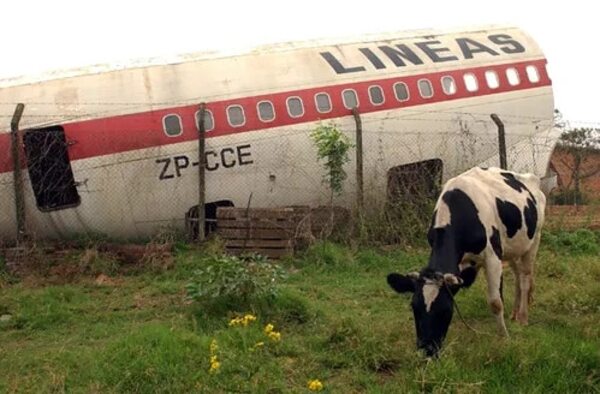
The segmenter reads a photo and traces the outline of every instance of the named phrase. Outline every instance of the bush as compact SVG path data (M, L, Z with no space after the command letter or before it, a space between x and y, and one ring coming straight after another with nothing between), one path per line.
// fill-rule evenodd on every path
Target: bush
M284 270L276 264L269 262L265 257L258 255L249 255L244 257L224 256L208 257L202 261L203 267L193 272L192 279L186 286L187 294L190 299L200 302L208 302L220 299L227 299L231 301L238 301L245 304L251 299L277 295L279 282L285 278Z
M325 171L324 182L330 187L332 194L341 194L343 187L343 182L348 177L343 167L350 160L348 154L349 149L354 146L350 142L348 137L344 134L333 124L329 125L319 125L310 135L317 147L317 156L318 160L324 160L323 167Z

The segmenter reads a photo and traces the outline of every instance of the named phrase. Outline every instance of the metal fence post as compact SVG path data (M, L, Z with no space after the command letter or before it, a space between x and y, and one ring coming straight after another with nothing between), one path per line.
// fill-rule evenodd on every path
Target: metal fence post
M491 114L491 118L498 127L498 140L499 148L500 168L506 170L507 168L506 145L505 140L505 132L504 125L500 118L499 118L497 114Z
M205 123L204 123L206 112L205 103L201 103L199 112L198 127L199 156L198 160L199 164L198 183L199 188L198 199L198 242L203 242L206 236L205 231L205 172L206 166L205 143Z
M17 243L21 243L27 236L25 209L24 189L23 178L21 168L21 159L20 155L22 143L22 139L19 130L19 125L25 106L23 103L18 103L16 107L11 122L11 149L12 153L14 186L15 196L16 217L17 221Z
M363 155L362 132L362 121L358 110L355 106L352 110L356 125L356 169L357 191L357 207L359 215L362 215L364 200L363 172Z

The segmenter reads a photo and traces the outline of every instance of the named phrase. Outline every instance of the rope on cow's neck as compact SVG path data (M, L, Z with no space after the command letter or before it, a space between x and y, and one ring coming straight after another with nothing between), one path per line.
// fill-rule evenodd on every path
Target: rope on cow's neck
M466 327L477 334L488 335L492 336L492 334L486 332L482 332L474 328L467 323L462 314L454 297L454 296L446 282L444 282L444 285L450 296L455 309L460 318Z

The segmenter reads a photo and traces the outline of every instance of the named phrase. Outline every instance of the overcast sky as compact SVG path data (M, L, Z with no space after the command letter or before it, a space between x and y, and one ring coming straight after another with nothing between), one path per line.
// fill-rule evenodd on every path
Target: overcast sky
M0 4L0 31L2 50L0 65L0 78L36 74L51 70L96 64L122 62L132 59L210 50L225 50L283 41L341 37L424 28L449 28L496 23L517 25L529 33L543 49L549 62L549 71L553 82L556 105L572 123L600 127L600 99L595 95L600 89L600 60L598 14L591 0L548 1L506 0L487 1L449 0L443 1L403 0L387 1L375 0L347 1L329 0L277 0L215 1L187 0L151 1L123 0L81 1L53 0L49 1L3 0Z

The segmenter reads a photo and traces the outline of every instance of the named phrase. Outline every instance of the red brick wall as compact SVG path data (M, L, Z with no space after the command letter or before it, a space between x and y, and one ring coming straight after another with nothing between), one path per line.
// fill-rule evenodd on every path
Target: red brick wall
M550 163L551 169L557 173L558 177L558 184L559 188L565 188L570 185L571 190L573 187L571 176L572 171L568 168L573 167L574 159L571 153L558 145L552 154ZM592 199L600 199L600 171L594 175L581 181L581 190L585 193ZM600 168L600 151L594 151L584 160L582 167L582 173L586 173L594 169Z
M567 205L563 206L548 206L546 213L546 227L550 228L567 229L587 228L592 229L600 229L600 206L596 204L581 206L571 206Z

